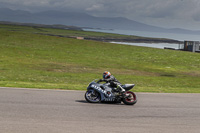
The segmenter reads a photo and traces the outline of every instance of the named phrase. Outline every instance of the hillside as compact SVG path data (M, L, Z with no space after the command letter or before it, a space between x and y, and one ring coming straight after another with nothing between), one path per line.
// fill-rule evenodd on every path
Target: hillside
M71 38L75 38L80 37L85 39L86 40L92 40L106 42L129 42L148 43L171 43L176 44L174 43L180 44L184 42L176 40L164 38L157 38L143 37L131 35L112 34L110 33L91 32L87 32L83 31L80 27L71 26L59 25L47 25L43 24L23 23L18 23L14 22L0 21L0 28L5 28L8 30L13 30L13 28L17 31L23 32L27 33L28 32L36 34L40 34L44 35L62 37ZM16 29L14 27L16 26L20 26L20 28ZM52 28L55 31L53 32L52 33ZM22 30L20 29L21 27L22 29ZM73 31L73 32L71 31L72 29Z
M36 29L39 31L43 29L37 29L19 26L14 26L10 27L2 26L0 28L0 74L0 87L17 87L36 88L61 89L82 90L86 90L88 83L95 79L102 78L103 71L107 70L114 74L117 79L123 83L136 83L135 92L192 92L200 92L200 65L199 54L195 53L148 48L142 47L121 45L95 41L81 40L56 36L50 36L39 34L35 34ZM62 30L63 34L74 34L78 31L66 30ZM59 29L49 29L48 32L54 33L58 33ZM91 33L85 32L86 36Z

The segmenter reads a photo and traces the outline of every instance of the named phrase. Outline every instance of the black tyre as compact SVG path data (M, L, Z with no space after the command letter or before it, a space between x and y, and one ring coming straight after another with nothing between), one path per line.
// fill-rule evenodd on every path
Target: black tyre
M124 96L125 94L125 96L122 100L124 104L129 105L133 105L137 102L137 98L136 94L130 91L126 91L128 92L125 92Z
M93 90L88 90L87 92L86 90L85 97L86 101L92 103L99 103L101 98L100 94L97 92Z

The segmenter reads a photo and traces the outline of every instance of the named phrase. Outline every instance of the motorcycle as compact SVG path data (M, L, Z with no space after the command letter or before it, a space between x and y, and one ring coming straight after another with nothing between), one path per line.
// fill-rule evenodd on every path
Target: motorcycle
M113 102L120 103L122 102L127 105L134 105L137 101L137 97L135 93L130 91L129 90L133 88L136 85L132 84L128 84L122 85L120 86L125 89L125 92L122 93L121 91L115 88L111 87L110 83L107 83L101 84L98 82L100 81L96 82L97 80L94 80L88 85L87 90L85 94L85 98L87 102L91 103L108 102Z

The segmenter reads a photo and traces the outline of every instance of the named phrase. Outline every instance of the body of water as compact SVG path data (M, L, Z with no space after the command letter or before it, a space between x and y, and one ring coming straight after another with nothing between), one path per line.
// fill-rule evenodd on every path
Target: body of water
M128 35L132 35L146 37L162 38L164 38L173 39L181 41L187 40L188 41L200 41L200 35L184 34L167 33L153 32L139 31L123 30L110 30L94 29L83 29L86 31L94 31L99 32L112 33L121 34Z
M132 35L146 37L160 38L164 38L173 39L181 41L187 40L188 41L200 41L200 35L184 34L167 33L151 32L139 31L123 30L110 30L94 29L83 29L86 31L93 31L97 32L112 33L128 35ZM177 44L161 43L132 43L116 42L111 42L114 43L130 45L142 46L149 47L159 48L163 49L165 47L177 49L179 49L183 47L183 45Z
M121 42L110 42L113 43L120 44L129 45L140 46L147 47L158 48L162 49L166 48L179 49L183 49L183 44L176 44L162 43L135 43Z

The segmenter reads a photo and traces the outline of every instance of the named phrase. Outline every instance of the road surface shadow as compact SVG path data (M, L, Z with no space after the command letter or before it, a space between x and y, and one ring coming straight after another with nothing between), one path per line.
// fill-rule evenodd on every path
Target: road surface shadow
M85 103L89 103L85 100L76 100L76 102Z
M96 104L106 104L119 105L126 105L124 104L121 102L122 103L112 102L106 102L94 103L90 103L85 100L76 100L75 102L83 103Z

